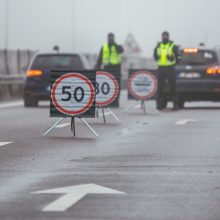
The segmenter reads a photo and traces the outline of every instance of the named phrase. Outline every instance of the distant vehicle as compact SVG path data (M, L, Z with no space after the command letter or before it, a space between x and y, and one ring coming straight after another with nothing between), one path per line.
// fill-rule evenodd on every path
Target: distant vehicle
M178 104L179 108L183 108L185 102L192 101L220 101L220 52L216 49L211 49L202 47L200 48L184 48L180 50L181 56L181 60L176 67L177 81L177 90L179 94ZM169 98L166 100L169 101Z
M24 86L24 93L23 97L24 101L24 107L34 107L38 106L38 102L41 100L49 100L50 96L50 71L56 69L60 69L64 70L66 69L81 70L90 69L90 65L85 55L84 54L70 53L42 53L36 55L27 69Z

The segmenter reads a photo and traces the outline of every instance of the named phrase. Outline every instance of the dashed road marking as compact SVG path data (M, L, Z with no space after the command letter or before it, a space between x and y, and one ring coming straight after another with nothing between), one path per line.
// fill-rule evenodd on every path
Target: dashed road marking
M143 106L140 104L136 105L135 104L134 108L141 108Z
M11 142L0 142L0 147L13 143Z
M178 121L177 120L176 125L186 125L187 123L191 123L196 122L198 121L194 119L182 119Z
M24 104L23 101L18 101L16 102L12 102L0 104L0 108L4 108L13 107L22 106Z

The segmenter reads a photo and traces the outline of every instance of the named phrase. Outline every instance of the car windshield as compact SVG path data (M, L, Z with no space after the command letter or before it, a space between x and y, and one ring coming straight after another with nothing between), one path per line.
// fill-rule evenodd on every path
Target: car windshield
M83 69L83 65L81 60L79 56L77 55L39 55L41 56L37 56L33 64L33 68L47 68L51 69L56 68L70 68L79 70Z
M206 50L198 50L198 52L184 52L184 49L181 53L181 56L182 58L179 64L180 65L206 65L213 64L217 62L217 56L215 52L214 51Z

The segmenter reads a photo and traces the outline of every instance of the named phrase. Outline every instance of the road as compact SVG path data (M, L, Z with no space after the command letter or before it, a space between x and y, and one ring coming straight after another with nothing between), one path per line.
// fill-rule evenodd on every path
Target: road
M82 219L113 220L197 220L220 220L220 119L219 115L220 103L188 103L186 109L175 112L169 110L158 113L148 104L147 109L148 114L144 115L138 105L126 112L122 112L130 103L123 92L121 104L121 108L113 110L121 120L123 124L120 124L107 114L107 124L102 124L102 118L88 120L93 127L100 135L99 139L95 138L83 123L77 120L77 136L73 137L67 119L50 134L44 138L42 134L57 120L49 117L49 108L44 104L37 108L24 109L21 101L0 104L0 220L77 220Z

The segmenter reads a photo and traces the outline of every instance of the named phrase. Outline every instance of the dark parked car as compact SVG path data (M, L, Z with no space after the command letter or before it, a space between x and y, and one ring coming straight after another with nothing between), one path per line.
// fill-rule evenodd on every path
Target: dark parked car
M55 53L47 53L42 54L37 54L32 61L27 71L24 86L24 105L27 107L38 106L38 101L43 100L49 100L50 96L50 73L52 69L63 69L61 70L70 69L79 70L90 69L90 65L85 55L84 54L66 53L55 54Z
M181 56L181 60L178 64L176 68L177 80L177 88L179 95L179 107L182 108L184 107L184 103L190 101L220 101L220 58L218 49L200 48L185 48L180 50ZM168 97L167 101L170 99Z

